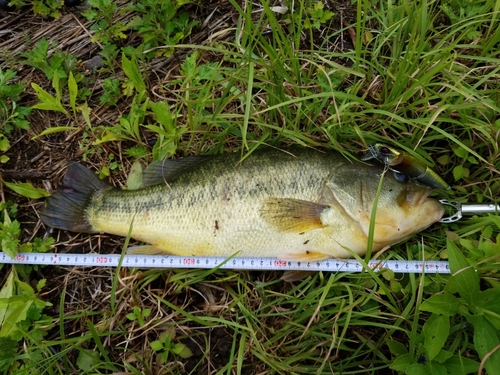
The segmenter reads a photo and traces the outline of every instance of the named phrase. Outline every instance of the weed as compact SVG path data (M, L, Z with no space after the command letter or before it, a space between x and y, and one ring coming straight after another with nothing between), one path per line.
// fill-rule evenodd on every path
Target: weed
M0 223L0 244L3 252L12 258L16 256L18 252L46 252L55 240L51 238L44 240L42 240L37 237L33 243L25 242L27 243L20 244L21 228L19 221L12 219L17 214L17 205L10 202L5 202L0 204L0 209L2 214L0 217L2 220ZM27 183L17 184L2 182L7 186L19 194L31 198L37 198L49 195L44 190L35 188L30 184Z
M472 28L467 31L466 36L469 41L475 40L481 36L482 23L481 16L493 11L494 7L494 2L487 0L480 1L460 0L451 0L439 6L440 8L447 16L452 24L469 23L473 24Z
M119 171L122 169L120 163L115 160L114 159L114 155L109 153L108 158L108 165L103 165L99 172L99 179L103 179L110 176L112 171Z
M42 38L31 51L21 54L24 57L23 64L33 67L42 71L46 75L47 79L52 80L56 71L59 78L64 78L68 77L69 72L73 72L76 71L77 61L75 57L61 50L55 50L51 57L49 59L49 49L55 49L58 44L54 42L50 43L44 38ZM83 75L80 73L75 77L79 80L83 79Z
M30 5L34 13L44 16L50 16L55 18L59 18L61 8L64 6L63 1L57 0L33 0L29 1L25 0L9 0L9 6L20 8L21 7Z
M323 9L326 7L322 1L317 1L305 0L304 3L299 5L301 11L293 11L293 16L298 23L303 22L303 27L306 29L313 29L319 30L321 26L330 20L334 15L332 11Z
M58 71L54 71L52 82L52 86L55 91L55 97L35 83L31 85L35 92L39 102L32 107L40 110L53 111L59 112L65 115L76 123L80 123L77 113L81 113L84 123L89 127L91 126L90 119L90 110L86 102L80 105L76 103L79 91L77 83L71 71L67 80L67 87L69 95L69 106L72 114L68 111L63 103L63 92L60 83ZM73 126L60 126L46 129L36 137L40 137L53 133L77 129Z
M130 320L133 321L137 321L140 326L144 326L145 324L144 318L146 318L150 315L151 311L151 309L142 309L138 306L134 306L133 311L125 316Z
M175 327L168 327L164 332L160 333L160 337L159 340L154 341L150 344L151 348L156 352L156 356L159 364L162 365L169 362L171 354L176 355L182 358L188 358L193 355L187 346L179 342L175 343L173 341L175 338Z
M126 10L131 11L138 14L126 25L133 30L136 30L143 40L143 42L138 49L143 52L159 46L168 46L160 50L163 56L167 56L173 53L174 46L190 34L192 28L196 26L199 22L190 20L189 16L186 12L178 13L179 7L195 2L191 0L163 0L159 1L151 0L143 0L127 7Z
M165 331L160 334L159 340L154 341L150 343L151 348L156 352L158 362L162 365L168 362L170 359L171 354L176 355L182 358L188 358L192 356L192 353L189 348L185 345L179 342L175 343L173 342L176 335L174 326L169 326Z
M45 286L46 280L41 278L34 287L28 283L19 279L20 274L24 280L31 280L29 276L30 272L39 267L19 266L11 269L0 291L0 347L4 348L0 353L0 370L10 374L17 369L25 369L30 367L33 362L38 362L41 357L41 350L34 348L30 349L30 355L26 355L22 360L16 360L16 355L21 346L20 342L26 340L31 344L36 345L49 328L50 324L41 329L40 323L43 319L42 310L52 304L39 299L38 295ZM45 240L37 238L31 243L20 244L21 227L19 221L10 218L17 213L17 205L8 202L0 204L2 222L0 222L0 245L3 252L8 256L15 257L18 252L46 252L55 241L52 237Z
M10 147L10 142L6 135L10 134L15 128L27 130L29 129L29 123L26 118L31 112L31 108L18 105L17 103L25 86L21 84L13 84L8 82L16 77L16 72L9 70L3 71L0 67L0 152L6 152ZM4 163L8 161L9 157L5 155L0 155L0 163Z
M106 45L114 44L114 43L127 37L125 32L129 27L120 21L114 22L114 18L117 12L118 7L116 2L111 0L89 0L88 4L93 8L81 13L88 21L97 21L91 26L91 30L96 31L92 38L93 42L97 42Z
M193 2L184 0L164 0L160 1L144 0L131 4L120 12L131 12L138 14L128 23L114 20L118 10L116 3L109 0L90 0L89 4L94 8L82 13L89 21L96 21L90 28L96 32L92 41L100 43L109 49L104 53L106 57L115 47L110 47L127 38L126 32L130 30L138 33L142 38L142 43L135 48L127 47L121 50L130 56L137 55L153 57L156 53L146 52L159 46L173 46L190 34L192 28L196 26L199 22L190 20L188 14L184 12L179 14L178 11L181 6ZM173 52L173 47L168 47L160 50L160 54L167 56Z
M103 86L105 92L100 96L99 100L101 105L111 106L115 106L120 99L120 93L121 95L120 87L120 83L119 79L115 78L111 79L112 78L105 78Z
M123 84L123 91L126 96L130 96L134 94L134 90L138 95L144 95L146 90L146 84L142 76L142 74L139 68L136 56L134 53L129 61L125 54L122 54L122 66L123 70L127 77Z

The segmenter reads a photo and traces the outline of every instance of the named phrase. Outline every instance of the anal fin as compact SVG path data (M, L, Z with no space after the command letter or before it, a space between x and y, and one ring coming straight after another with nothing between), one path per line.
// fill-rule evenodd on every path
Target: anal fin
M280 255L279 258L283 260L292 261L310 262L313 261L320 261L331 258L332 257L328 255L320 252L307 250L302 253L297 253Z
M141 245L137 246L132 246L127 249L127 254L134 255L162 255L167 254L169 253L164 250L159 248L152 245Z

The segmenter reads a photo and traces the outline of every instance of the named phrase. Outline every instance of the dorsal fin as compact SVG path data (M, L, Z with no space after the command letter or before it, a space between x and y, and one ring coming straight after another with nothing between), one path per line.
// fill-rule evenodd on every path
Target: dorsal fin
M143 173L142 188L173 182L175 180L182 174L198 167L213 157L211 156L189 156L181 159L175 159L159 160L152 163L145 169Z

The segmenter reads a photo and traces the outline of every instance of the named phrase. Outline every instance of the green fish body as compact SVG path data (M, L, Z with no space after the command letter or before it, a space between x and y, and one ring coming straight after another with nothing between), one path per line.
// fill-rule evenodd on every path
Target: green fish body
M305 149L276 150L268 149L255 152L242 161L237 153L207 157L191 157L154 163L145 172L145 188L134 190L118 190L99 180L94 173L77 163L70 165L63 181L63 189L49 197L41 218L46 225L67 230L93 233L102 232L125 236L131 231L131 237L150 245L141 252L196 256L230 256L236 253L240 256L275 257L282 259L305 260L352 257L352 252L363 256L367 249L370 219L383 169L348 160L336 152L321 152ZM441 203L427 197L432 189L410 182L399 182L391 173L383 175L383 184L377 203L372 252L378 251L407 238L439 220L444 213Z

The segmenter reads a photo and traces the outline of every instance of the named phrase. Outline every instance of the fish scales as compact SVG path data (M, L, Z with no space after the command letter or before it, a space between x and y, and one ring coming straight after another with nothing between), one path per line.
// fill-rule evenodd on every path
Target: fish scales
M227 255L228 248L231 255L240 249L257 248L263 256L270 246L276 246L278 237L275 229L269 226L262 218L260 213L263 200L269 197L282 197L318 201L320 196L321 184L324 179L321 169L311 168L311 163L318 165L325 161L313 154L310 159L297 163L294 157L285 155L280 159L271 160L271 155L265 155L259 158L250 158L241 165L238 165L239 155L221 158L181 177L170 186L157 186L138 191L113 191L95 197L87 211L87 217L90 224L100 231L124 235L128 233L133 218L132 237L148 243L158 243L157 233L164 231L166 238L161 243L161 247L167 247L172 254L184 254L189 248L197 249L196 255ZM262 174L262 166L266 165L266 175Z
M242 162L237 154L220 155L182 173L172 181L168 181L168 163L166 163L166 183L142 189L130 191L100 188L92 193L80 214L88 232L104 232L126 236L131 228L131 237L150 245L135 251L181 255L230 256L236 253L242 256L270 256L284 259L309 260L331 257L344 258L366 252L369 222L379 180L383 172L381 168L350 161L337 153L329 152L324 153L303 149L294 149L289 151L269 150L255 152ZM387 173L378 202L373 252L402 240L440 219L443 212L442 205L427 197L430 189L411 183L402 183ZM53 206L58 203L49 199L47 215L41 215L49 225L55 222L49 216L55 216ZM60 224L61 229L72 229Z

